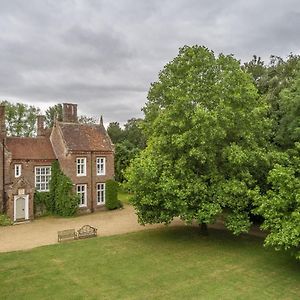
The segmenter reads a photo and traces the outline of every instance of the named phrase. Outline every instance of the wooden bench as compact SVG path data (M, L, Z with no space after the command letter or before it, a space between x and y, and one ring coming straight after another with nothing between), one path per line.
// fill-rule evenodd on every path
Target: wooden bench
M68 229L66 230L58 231L58 242L69 240L73 240L77 238L76 237L75 229Z
M86 238L93 237L97 236L97 228L95 228L89 225L85 225L77 231L77 238L80 239Z

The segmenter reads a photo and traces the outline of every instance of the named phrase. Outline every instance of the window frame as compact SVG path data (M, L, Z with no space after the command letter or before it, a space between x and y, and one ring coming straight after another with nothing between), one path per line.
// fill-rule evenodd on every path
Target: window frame
M87 184L76 184L76 194L80 196L80 203L79 201L78 205L80 208L87 207ZM81 199L82 200L81 194L84 193L84 202L82 205L81 201L82 203ZM84 187L84 191L78 191L79 186L80 187Z
M104 205L106 200L105 194L105 190L106 188L105 183L101 183L101 182L96 184L96 199L97 205ZM100 193L103 192L103 194ZM102 186L103 188L100 187ZM103 201L100 201L101 200Z
M40 192L49 192L50 189L49 184L51 179L52 169L51 171L51 166L46 165L44 166L35 166L35 171L34 175L35 179L35 189ZM41 179L42 176L45 176L45 181L37 181L37 177L38 175ZM40 174L37 174L37 169L45 169L45 173L43 175L41 171L40 170ZM46 169L50 169L49 174L46 174ZM45 184L45 189L41 189L41 185L44 184L44 186ZM40 188L38 190L37 185L38 183L40 186ZM49 178L47 182L46 178ZM47 187L48 185L48 188L46 188Z
M80 177L85 176L86 176L87 172L87 158L85 157L76 157L76 176ZM78 172L80 167L80 171L82 171L81 168L83 165L83 172ZM81 161L82 159L83 161L83 162Z
M101 156L97 157L96 158L96 175L98 176L102 176L106 175L106 157L103 156L99 157ZM103 166L103 170L101 173L101 164ZM100 161L103 160L102 162Z
M14 167L14 172L15 178L17 178L21 176L22 172L22 164L15 164Z

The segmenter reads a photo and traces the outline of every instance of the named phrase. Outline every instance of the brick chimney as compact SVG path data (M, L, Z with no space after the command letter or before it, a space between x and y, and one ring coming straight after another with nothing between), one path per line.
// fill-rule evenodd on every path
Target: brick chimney
M5 136L6 138L6 134L5 119L5 105L1 104L0 107L0 137L2 140Z
M78 122L77 115L77 104L65 103L63 103L63 122L69 122L74 123Z
M43 115L38 115L37 118L37 136L44 136L45 134L45 126L44 128L45 120L45 116Z

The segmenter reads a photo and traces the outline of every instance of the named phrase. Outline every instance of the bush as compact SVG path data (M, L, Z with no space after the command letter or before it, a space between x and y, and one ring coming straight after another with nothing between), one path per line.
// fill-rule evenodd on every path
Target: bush
M0 214L0 226L5 226L12 225L13 223L10 218L6 215L4 214Z
M106 180L106 189L105 194L106 198L105 205L109 210L111 210L122 207L122 203L118 200L118 184L116 181L112 180L108 180L107 182Z

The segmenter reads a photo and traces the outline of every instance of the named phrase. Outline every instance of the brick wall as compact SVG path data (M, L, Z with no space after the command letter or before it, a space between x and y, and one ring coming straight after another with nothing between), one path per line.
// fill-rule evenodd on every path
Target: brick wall
M12 160L8 162L6 167L8 172L7 176L7 181L6 188L8 192L7 195L7 206L6 210L9 217L13 220L14 196L18 193L17 189L12 189L18 180L23 177L28 184L20 186L18 188L25 188L25 194L29 194L29 218L32 219L34 218L34 209L33 196L35 185L35 167L44 166L51 166L53 160ZM21 176L16 178L15 175L15 164L21 164Z
M68 153L63 141L59 128L55 126L52 131L50 138L53 146L54 151L59 161L62 170L72 181L74 185L74 191L76 191L76 184L87 184L87 208L80 208L80 211L85 212L90 212L101 208L101 206L97 205L96 190L96 183L104 183L109 179L114 179L114 153L109 151L87 152L72 152ZM96 161L97 157L105 157L106 161L106 171L105 175L97 176L96 169ZM76 159L80 157L86 158L86 176L77 176L77 166Z

